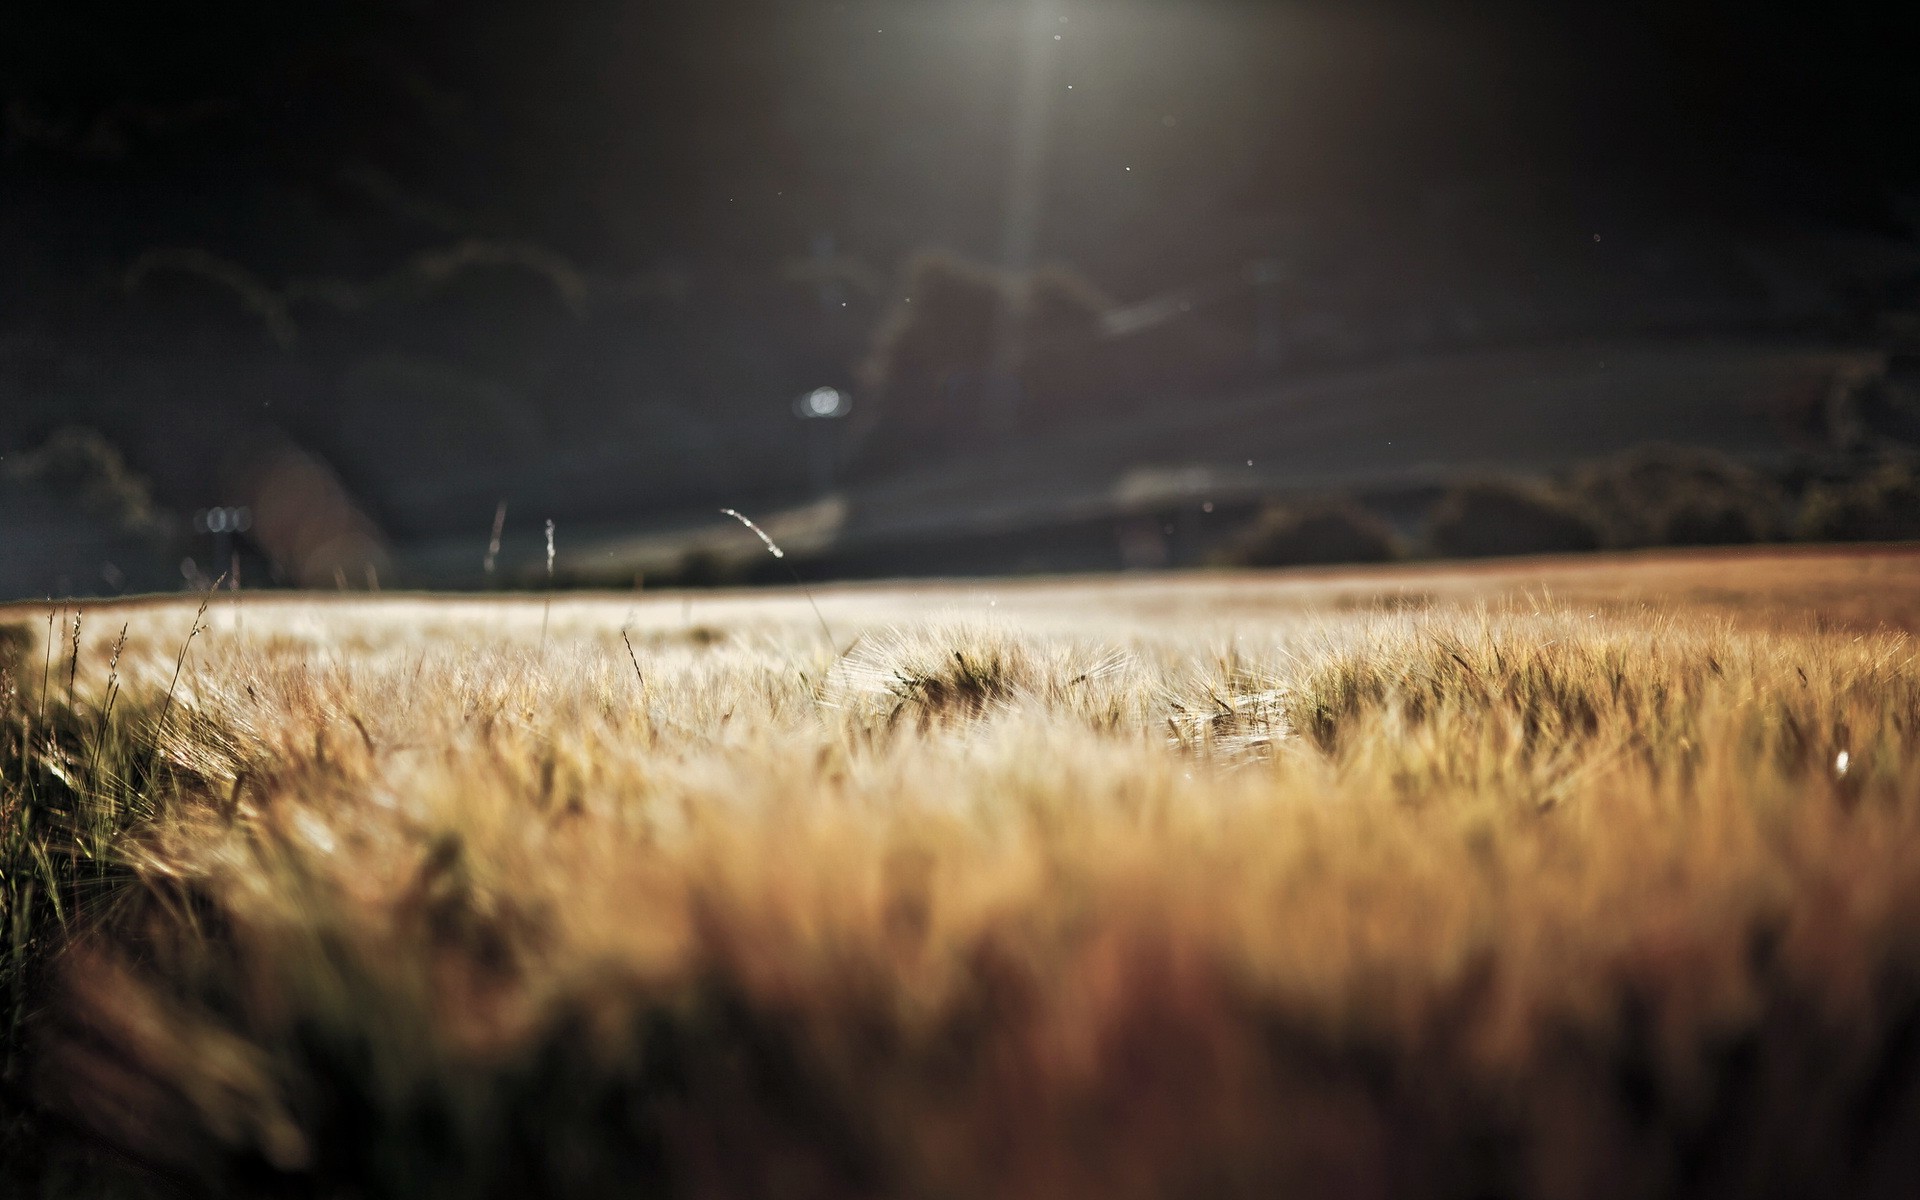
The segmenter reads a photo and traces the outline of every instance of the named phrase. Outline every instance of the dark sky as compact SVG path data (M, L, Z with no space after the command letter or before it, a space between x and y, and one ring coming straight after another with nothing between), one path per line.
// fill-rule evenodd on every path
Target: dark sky
M1610 202L1614 194L1721 218L1883 226L1902 219L1894 200L1915 178L1915 20L1909 6L1732 4L1232 3L1225 0L1117 0L1039 5L988 0L467 3L398 0L295 6L241 3L109 4L10 4L0 36L0 83L9 106L7 172L21 182L111 183L127 209L103 231L72 215L76 233L131 243L176 228L299 270L385 247L312 245L287 191L314 188L322 205L378 174L429 217L463 217L637 270L664 259L779 255L824 228L882 252L930 240L988 243L995 234L1031 11L1046 6L1064 18L1050 55L1050 142L1043 244L1072 258L1137 257L1109 243L1151 223L1355 204L1388 207L1423 189L1509 176Z
M1354 330L1351 353L1387 353L1409 309L1463 303L1567 325L1680 295L1701 312L1809 313L1842 332L1891 285L1847 265L1920 231L1920 100L1915 5L1620 3L1157 0L474 0L380 0L311 4L20 2L0 12L0 405L0 450L77 419L132 444L155 474L191 480L213 449L193 430L268 423L323 451L378 493L389 439L355 430L368 406L412 421L424 447L456 412L493 414L453 476L621 437L682 446L675 461L752 475L754 437L794 388L851 378L913 252L939 246L980 262L1061 262L1122 304L1238 276L1249 259L1284 262L1299 310ZM449 270L477 253L537 267L539 296ZM685 448L717 443L747 447L727 464Z

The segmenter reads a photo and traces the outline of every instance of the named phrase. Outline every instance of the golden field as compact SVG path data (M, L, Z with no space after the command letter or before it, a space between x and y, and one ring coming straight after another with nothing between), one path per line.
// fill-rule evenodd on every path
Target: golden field
M476 598L219 593L211 598L0 610L0 1018L6 1021L0 1184L26 1195L922 1197L1913 1196L1920 1179L1920 555L1876 550L1588 558L1459 568L822 588L799 591Z

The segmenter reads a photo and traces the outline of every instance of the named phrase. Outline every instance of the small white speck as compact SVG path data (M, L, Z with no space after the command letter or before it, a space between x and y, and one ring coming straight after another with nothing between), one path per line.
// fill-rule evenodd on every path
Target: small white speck
M1246 461L1246 466L1250 467L1254 466L1254 461L1250 459Z
M1062 41L1062 35L1057 34L1053 36L1053 40L1058 41Z
M1210 514L1214 511L1214 505L1212 501L1203 502L1202 509L1203 512Z
M1837 775L1843 777L1848 773L1850 762L1850 753L1842 749L1838 754L1835 761L1835 770Z

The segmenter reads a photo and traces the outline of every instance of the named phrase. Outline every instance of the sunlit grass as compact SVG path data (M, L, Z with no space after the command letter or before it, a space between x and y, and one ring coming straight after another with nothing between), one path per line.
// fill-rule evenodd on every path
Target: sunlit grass
M220 601L182 660L193 605L89 614L67 679L38 624L10 635L0 862L6 872L8 1121L160 1174L118 1173L119 1187L329 1195L1431 1195L1903 1194L1920 1176L1910 1134L1920 1113L1920 676L1909 635L1780 609L1774 574L1727 562L1712 606L1665 602L1656 575L1614 567L1606 605L1573 588L1434 586L1409 603L1401 575L1279 603L1276 583L822 594L835 646L800 598L528 602ZM131 625L108 718L108 652L122 620ZM1855 569L1806 564L1803 585Z

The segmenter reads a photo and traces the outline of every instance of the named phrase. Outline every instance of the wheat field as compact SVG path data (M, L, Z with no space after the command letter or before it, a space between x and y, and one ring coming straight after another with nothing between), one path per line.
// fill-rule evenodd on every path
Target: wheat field
M699 593L493 598L259 595L0 610L0 1016L6 1023L0 1186L26 1196L1368 1197L1913 1196L1920 1183L1920 556L1880 551L1595 558L1475 567Z

